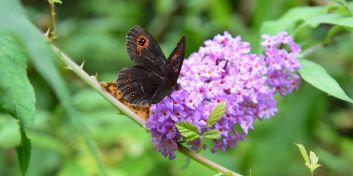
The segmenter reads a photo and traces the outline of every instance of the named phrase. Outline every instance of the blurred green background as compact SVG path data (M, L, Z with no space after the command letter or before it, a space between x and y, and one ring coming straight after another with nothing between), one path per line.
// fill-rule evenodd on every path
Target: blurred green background
M85 62L84 70L93 75L97 74L100 81L114 81L119 70L130 63L125 47L125 34L134 25L140 25L149 31L159 42L167 56L175 46L181 36L185 35L187 39L187 56L198 50L204 41L225 30L234 35L239 35L252 44L252 48L257 51L261 39L260 28L264 21L279 19L289 9L300 6L316 6L325 5L328 1L320 0L299 0L295 1L261 0L257 1L253 0L155 0L99 0L63 0L63 4L56 6L57 16L57 30L58 38L54 43L78 63ZM279 113L273 118L256 122L255 128L243 142L239 142L234 149L213 154L208 151L201 153L206 157L243 175L310 175L302 158L294 143L301 143L318 155L323 166L318 169L316 175L353 175L353 105L329 96L303 82L301 89L286 97L278 97L278 105ZM155 152L148 133L139 127L126 117L120 114L99 95L61 65L60 70L69 86L75 108L88 128L89 134L97 145L101 159L108 174L121 176L160 175L182 176L215 175L215 172L179 154L175 160L170 161ZM32 141L33 148L28 175L99 175L99 169L84 141L70 121L54 93L42 76L30 65L28 71L28 75L36 93L37 103L37 117L28 134ZM319 63L337 80L348 95L353 96L353 35L346 35L337 39L328 47L317 51L309 57ZM0 175L20 175L14 146L20 141L15 119L0 114L0 168ZM23 5L30 20L43 31L47 30L50 22L49 7L45 0L22 0ZM320 40L327 34L327 26L321 25L317 29L309 31L296 40L305 48L311 46L312 41Z

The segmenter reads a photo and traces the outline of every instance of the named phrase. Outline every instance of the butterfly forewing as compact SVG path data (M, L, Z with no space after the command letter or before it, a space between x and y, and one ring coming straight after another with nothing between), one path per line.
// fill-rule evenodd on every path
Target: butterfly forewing
M158 74L164 74L164 67L161 67L161 65L165 65L166 59L159 45L156 41L148 32L144 31L141 27L137 26L133 26L135 27L131 28L127 35L127 47L128 53L134 65L138 65L144 67L144 68L149 70L154 71Z
M167 62L169 70L168 69L169 74L168 75L174 79L171 79L176 81L178 79L183 62L185 53L185 37L183 36L177 45L177 46L172 52L169 56Z

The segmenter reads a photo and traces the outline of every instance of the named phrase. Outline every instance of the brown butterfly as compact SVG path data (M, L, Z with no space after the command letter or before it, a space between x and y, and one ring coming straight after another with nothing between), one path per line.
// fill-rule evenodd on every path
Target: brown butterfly
M116 81L118 89L122 92L123 96L129 103L141 106L158 103L165 97L170 95L177 85L177 82L184 58L185 50L185 37L183 36L167 60L159 45L151 35L138 26L134 26L127 34L127 48L129 56L133 63L133 66L129 66L125 67L119 72L117 81Z

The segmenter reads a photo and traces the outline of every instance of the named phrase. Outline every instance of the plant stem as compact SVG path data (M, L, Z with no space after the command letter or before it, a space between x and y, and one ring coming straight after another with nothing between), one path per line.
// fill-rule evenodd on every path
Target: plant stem
M132 120L140 126L146 130L145 121L133 112L123 104L110 94L104 90L102 88L95 77L89 75L83 70L81 66L78 65L74 62L65 54L58 49L55 45L51 44L52 49L57 55L60 60L65 63L70 70L71 70L79 77L96 91L101 95L116 108L128 116ZM181 145L178 146L180 152L196 161L205 166L211 169L222 173L226 175L241 176L241 175L230 170L218 164L211 161L196 153Z
M194 152L180 144L178 146L180 152L196 161L205 166L218 172L220 172L228 176L228 175L235 176L241 176L241 175L230 170L220 165L209 160L208 160L200 155Z
M145 128L145 121L137 115L134 113L111 95L108 92L104 91L98 82L95 77L89 75L79 66L75 63L65 54L59 50L56 46L52 44L51 46L52 50L56 53L59 59L65 63L70 70L71 70L85 82L100 94L109 102L114 106L125 114L132 120L140 126L144 128Z
M324 44L321 43L317 44L301 52L302 53L298 56L301 58L303 58L311 54L317 50L323 47L323 45Z
M55 8L55 4L54 4L55 2L51 0L47 1L49 2L50 10L50 26L48 36L49 40L51 41L55 39L56 39L57 35L56 37L56 17Z

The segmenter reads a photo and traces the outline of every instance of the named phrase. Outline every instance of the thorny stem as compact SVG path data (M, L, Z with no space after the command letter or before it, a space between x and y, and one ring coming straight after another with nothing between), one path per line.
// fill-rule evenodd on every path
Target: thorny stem
M57 54L59 59L65 63L70 70L71 70L85 82L89 85L100 94L109 102L114 106L125 114L132 120L140 126L144 128L145 128L145 121L140 117L134 113L114 97L112 95L105 91L103 89L98 82L95 77L88 75L82 68L82 67L73 62L68 56L59 50L56 46L52 44L51 47L53 51Z
M50 25L48 36L49 41L55 40L57 38L56 33L56 18L55 5L53 0L48 0L50 8Z
M140 126L146 129L145 122L142 118L137 115L128 108L114 97L103 89L98 82L95 77L90 76L84 71L82 67L78 65L74 62L68 56L55 46L56 45L51 44L52 49L57 55L60 60L65 63L70 70L71 70L80 78L90 86L101 95L116 108L128 116L132 120ZM209 160L198 154L183 146L179 144L179 152L180 152L196 161L205 166L211 169L222 173L226 175L241 176L241 175L230 170L220 165Z

